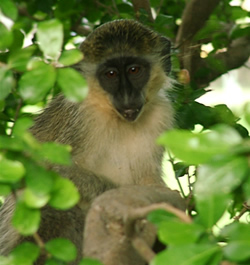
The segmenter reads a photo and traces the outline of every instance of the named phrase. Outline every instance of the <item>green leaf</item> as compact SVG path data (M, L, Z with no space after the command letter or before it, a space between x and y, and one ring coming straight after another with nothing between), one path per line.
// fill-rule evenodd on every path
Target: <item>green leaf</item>
M164 210L158 209L160 210L156 210L149 213L147 219L151 222L158 226L162 225L161 224L161 223L170 221L174 219L175 220L176 220L176 216L173 214Z
M236 116L233 113L228 107L228 106L224 104L220 104L218 105L217 105L212 109L216 119L217 123L224 123L233 126L237 120Z
M51 191L53 186L54 180L57 176L54 172L46 170L46 169L36 164L29 160L25 161L24 160L24 164L26 169L26 174L25 178L27 185L27 187L39 196L44 196L48 195Z
M59 259L67 262L72 261L76 258L77 254L77 252L76 248L73 243L66 239L62 238L57 238L51 240L45 244L45 248L50 254Z
M172 221L174 220L170 221L166 221L161 223L158 230L158 233L160 241L166 244L175 245L179 245L191 243L195 243L204 232L204 228L195 223L189 224L178 221Z
M35 193L30 189L26 188L24 192L24 200L27 206L33 208L40 208L46 205L50 198L49 194L41 194Z
M88 258L84 258L80 263L79 265L103 265L100 261Z
M248 17L249 13L248 15L248 11L243 9L239 6L231 6L231 10L232 14L231 19L234 21L238 19Z
M73 50L67 50L63 51L59 59L59 63L63 65L64 66L69 66L77 63L83 59L83 55L80 50L75 49L71 49Z
M22 49L24 43L25 37L24 35L19 28L15 28L15 25L12 29L12 33L13 39L11 46L9 47L9 51L16 51Z
M205 133L196 134L189 131L179 130L175 130L167 132L160 136L157 142L162 145L166 146L173 152L175 156L189 164L197 164L206 163L214 157L218 156L222 154L227 154L231 151L231 147L241 142L241 138L237 131L230 127L226 125L221 125L213 128L213 130Z
M24 149L24 146L20 140L20 139L15 138L11 138L7 136L3 135L0 135L0 149L3 149L16 151L20 151Z
M209 164L201 166L198 170L197 181L195 184L195 188L196 200L199 216L203 224L207 227L211 227L215 224L225 211L228 204L231 198L231 191L233 190L241 184L247 173L248 169L248 164L246 159L242 157L233 157L214 161Z
M174 164L173 167L175 172L175 176L178 178L184 176L186 173L187 175L187 172L189 168L190 167L185 164L181 162L178 162Z
M13 226L23 235L28 236L33 234L38 230L40 222L40 211L37 209L32 209L28 207L27 206L24 202L19 201L16 206L12 221Z
M194 39L197 40L203 39L208 37L209 36L213 35L216 32L220 32L223 28L223 27L222 23L218 23L218 19L212 19L214 18L207 20L206 25L203 27L201 29L195 36Z
M13 264L18 265L32 265L34 261L38 258L40 252L39 247L32 243L28 242L24 242L16 247L11 253L10 256L13 260Z
M197 244L187 244L179 246L169 246L167 250L163 251L155 257L151 265L164 265L168 264L189 265L217 265L220 257L221 257L220 250L219 246L215 245Z
M35 51L36 50L36 46L34 44L23 49L16 49L12 51L11 52L8 58L8 64L9 68L13 68L14 69L22 72L26 71L26 69L27 65L30 60L32 55Z
M241 37L248 36L250 35L250 26L247 26L243 24L244 25L240 24L235 26L234 27L231 32L230 35L231 39L236 39Z
M23 134L25 134L33 124L33 123L32 119L25 117L21 117L23 118L19 118L16 122L13 130L13 136L18 137L16 138L21 138Z
M196 200L197 209L199 214L198 222L204 225L205 227L210 228L220 219L228 206L232 199L232 197L230 194L220 193L212 193L212 191L210 196L203 196L197 195ZM212 190L213 185L212 187L207 187L207 189L209 188Z
M38 44L45 57L52 58L50 59L56 60L59 58L63 41L63 27L60 21L56 19L51 19L53 20L45 21L38 23L37 34Z
M248 205L250 204L250 179L249 176L244 184L243 189L244 190ZM250 175L250 171L249 169L248 175Z
M12 43L13 39L12 32L10 31L0 22L0 51L5 51Z
M0 264L3 265L15 265L10 257L0 256Z
M56 259L52 258L48 259L47 258L45 265L61 265L62 263L62 262Z
M73 183L68 179L58 177L55 181L53 189L49 203L52 207L59 209L64 210L68 209L72 207L78 202L80 197L77 189Z
M70 68L67 68L63 69L58 69L58 79L57 81L60 87L67 98L72 101L77 102L81 101L86 97L87 93L87 86L86 82L83 78L80 73L79 73L75 70Z
M25 169L22 163L18 161L11 160L4 158L3 157L0 161L0 169L1 167L0 174L0 181L6 183L15 183L22 179L25 173Z
M56 78L56 73L54 68L52 65L48 65L42 62L41 61L39 67L36 68L30 71L23 74L19 82L19 86L18 89L22 97L27 103L34 104L44 99L45 97L53 86Z
M248 103L244 106L244 117L248 124L249 126L250 124L250 102Z
M2 100L6 98L9 94L14 86L15 81L14 83L13 75L11 71L4 67L0 67L0 100Z
M2 0L4 1L0 1L0 9L3 13L6 16L13 20L16 20L18 13L17 9L14 3L12 2L14 1L8 0Z
M11 191L11 187L10 186L6 184L0 183L0 196L5 196L9 195Z
M70 156L71 147L66 145L64 145L57 143L49 142L51 143L46 143L42 144L41 149L40 147L39 153L43 158L53 163L65 165L70 165L71 161L71 154Z
M227 258L233 261L239 262L250 258L250 236L249 238L250 232L250 226L249 224L239 223L232 223L226 227L222 230L221 235L229 238L228 243L224 248L224 253Z

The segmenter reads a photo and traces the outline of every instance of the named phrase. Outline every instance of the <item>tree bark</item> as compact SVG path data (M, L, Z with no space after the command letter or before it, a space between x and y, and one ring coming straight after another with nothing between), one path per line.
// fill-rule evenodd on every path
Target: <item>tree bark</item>
M152 15L151 8L149 0L132 0L132 2L134 9L136 18L139 19L140 15L140 9L144 9L147 13L148 15L149 21L153 22L154 20Z

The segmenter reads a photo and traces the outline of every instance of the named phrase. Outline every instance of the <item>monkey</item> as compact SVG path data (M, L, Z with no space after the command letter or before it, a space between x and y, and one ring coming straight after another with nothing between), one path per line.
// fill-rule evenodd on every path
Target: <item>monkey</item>
M73 264L77 264L81 257L84 223L87 212L93 200L106 191L129 185L166 187L162 177L162 164L163 148L156 144L156 139L165 131L173 127L174 119L174 113L170 102L166 95L165 90L171 88L172 82L169 76L171 68L170 53L171 45L169 40L149 28L134 20L124 19L106 23L96 28L81 44L80 49L83 54L83 60L76 66L88 83L88 94L82 102L71 102L62 93L56 96L36 119L31 132L39 142L56 142L72 146L72 166L66 166L52 165L52 169L61 175L72 180L78 189L81 197L80 202L74 207L67 211L58 211L47 206L42 209L42 219L38 233L45 242L54 237L67 237L76 244L78 249L78 258ZM15 204L13 197L8 197L0 212L1 221L0 226L0 255L7 255L13 247L25 239L19 235L9 224ZM173 195L175 199L168 201L173 205L184 210L182 199ZM174 191L166 189L166 193L170 194ZM38 265L43 264L44 259L37 262Z

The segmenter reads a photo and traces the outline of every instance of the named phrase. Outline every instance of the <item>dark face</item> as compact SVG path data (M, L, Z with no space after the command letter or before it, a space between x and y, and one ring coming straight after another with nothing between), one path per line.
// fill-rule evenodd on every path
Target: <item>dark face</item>
M121 57L108 60L104 63L100 65L97 71L97 77L103 89L109 93L113 104L118 113L124 118L128 121L135 121L139 115L145 102L144 94L145 94L144 88L147 83L149 79L150 71L150 66L149 62L143 59L135 57Z

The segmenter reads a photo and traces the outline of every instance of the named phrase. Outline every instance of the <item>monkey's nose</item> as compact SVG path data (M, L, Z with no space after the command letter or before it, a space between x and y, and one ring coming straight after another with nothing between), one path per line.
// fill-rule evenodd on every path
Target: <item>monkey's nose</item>
M123 110L122 113L121 113L124 118L129 121L135 121L139 114L140 113L141 107L140 108L126 109Z

